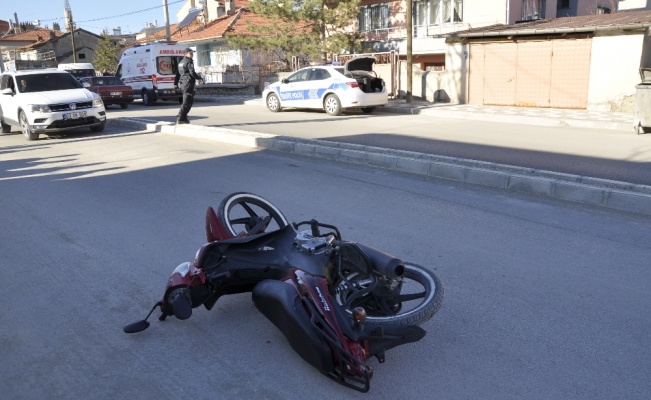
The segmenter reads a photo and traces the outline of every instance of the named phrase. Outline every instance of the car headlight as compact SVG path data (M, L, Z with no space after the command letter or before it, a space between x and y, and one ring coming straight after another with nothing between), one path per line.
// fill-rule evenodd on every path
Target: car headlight
M51 111L48 105L34 104L36 105L31 105L31 111L34 112L46 113L50 113Z
M102 107L104 106L103 102L101 98L98 98L93 100L93 107Z

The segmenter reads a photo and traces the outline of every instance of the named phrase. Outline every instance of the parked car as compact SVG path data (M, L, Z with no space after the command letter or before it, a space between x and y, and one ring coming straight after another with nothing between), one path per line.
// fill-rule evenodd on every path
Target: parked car
M91 77L81 78L80 81L84 87L91 91L99 94L105 105L118 104L125 110L134 100L133 91L131 87L124 84L119 78L110 76L103 76L101 77Z
M315 109L322 109L331 116L340 115L344 110L359 109L367 113L374 111L376 107L388 105L388 96L384 80L378 77L372 68L376 61L375 57L358 57L349 61L343 66L316 66L303 68L283 79L268 86L263 92L262 97L268 109L273 112L277 112L287 107Z
M0 76L0 126L2 133L9 133L13 126L18 126L27 140L36 140L41 133L50 133L64 131L76 128L89 127L92 131L97 132L104 130L106 119L105 107L99 95L86 89L70 73L53 69L40 69L38 70L24 70L3 72Z
M60 70L65 71L71 74L78 80L84 77L89 77L96 76L96 72L92 63L61 63L56 67Z

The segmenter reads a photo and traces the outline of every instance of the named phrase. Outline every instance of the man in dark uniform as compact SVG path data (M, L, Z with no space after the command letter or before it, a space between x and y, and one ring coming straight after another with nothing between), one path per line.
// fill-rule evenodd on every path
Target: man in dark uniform
M195 72L193 60L194 51L190 48L185 48L185 57L179 62L177 72L174 83L175 88L179 86L183 93L183 100L177 119L177 124L185 124L189 123L187 115L192 107L195 91L195 82L203 83L203 81L199 74Z

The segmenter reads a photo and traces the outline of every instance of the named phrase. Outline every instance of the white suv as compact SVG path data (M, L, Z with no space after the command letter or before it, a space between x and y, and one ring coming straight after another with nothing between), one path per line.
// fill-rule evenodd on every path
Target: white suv
M3 133L9 133L12 126L18 126L27 140L37 140L40 133L58 132L77 128L88 127L95 132L103 131L106 121L105 107L99 95L84 88L72 75L67 72L54 69L41 69L39 70L23 70L6 72L0 75L0 127Z

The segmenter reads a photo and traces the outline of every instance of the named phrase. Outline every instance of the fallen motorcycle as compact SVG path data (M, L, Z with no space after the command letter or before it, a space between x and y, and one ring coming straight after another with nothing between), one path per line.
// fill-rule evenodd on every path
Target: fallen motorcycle
M156 309L160 309L160 322L172 315L181 320L190 318L193 308L203 306L210 311L222 295L251 292L255 307L284 334L290 345L302 358L321 372L341 384L362 392L369 391L372 368L366 364L369 358L376 357L381 364L385 361L385 351L400 345L417 341L424 337L425 331L418 326L432 317L439 309L443 300L443 288L438 277L430 270L412 263L408 263L369 246L343 240L337 227L313 220L290 224L280 210L263 198L255 194L240 192L227 196L220 204L217 212L209 206L206 213L206 243L198 250L194 261L180 264L173 272L167 284L162 300L156 303L145 319L125 326L125 333L137 333L151 326L147 320Z

